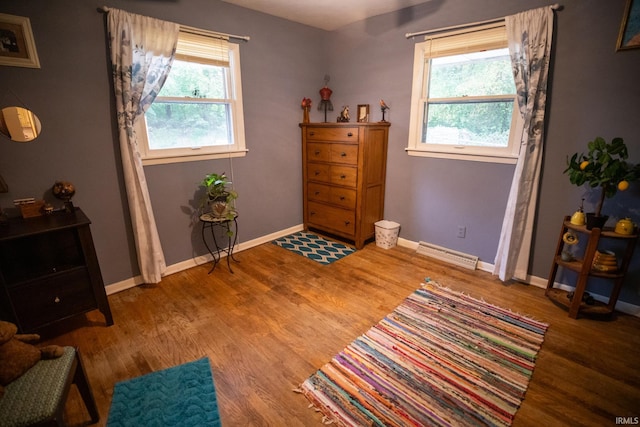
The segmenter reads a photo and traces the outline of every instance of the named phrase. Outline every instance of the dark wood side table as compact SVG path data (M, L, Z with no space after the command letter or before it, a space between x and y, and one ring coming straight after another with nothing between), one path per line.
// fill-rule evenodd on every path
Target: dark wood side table
M584 225L579 226L570 223L570 216L566 216L563 221L558 240L547 285L546 292L547 297L556 303L568 309L569 317L577 318L579 314L592 315L610 315L614 310L639 236L637 233L626 235L616 233L610 228L601 229L596 227L589 231ZM606 239L617 241L623 246L618 251L619 261L617 270L608 272L596 270L593 266L593 260L600 243ZM609 280L612 285L607 304L595 301L587 305L583 300L588 280L592 277L596 277ZM562 253L564 248L563 235L569 231L578 233L587 239L587 244L581 257L574 258L569 260L563 260ZM571 295L565 291L554 287L555 280L559 266L576 272L578 276L576 282L575 289Z
M202 223L202 238L206 247L213 259L213 264L209 273L213 272L221 258L221 253L226 253L227 257L227 264L230 272L233 273L230 263L231 257L234 261L238 262L233 255L234 248L237 242L237 234L238 228L237 219L238 215L234 213L232 218L215 216L211 213L206 213L199 216ZM215 231L218 227L224 230L228 239L228 243L226 247L221 247L218 242ZM215 250L207 244L206 231L208 228L211 234Z
M104 315L107 326L112 325L113 320L93 242L90 227L91 222L80 208L75 208L72 212L58 211L42 216L30 218L12 218L0 227L0 319L15 323L21 333L32 332L60 320L97 309Z

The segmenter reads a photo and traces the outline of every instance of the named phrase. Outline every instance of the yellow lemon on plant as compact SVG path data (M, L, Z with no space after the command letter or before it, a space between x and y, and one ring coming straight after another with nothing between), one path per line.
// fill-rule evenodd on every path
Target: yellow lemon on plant
M589 165L589 161L584 160L586 161L581 162L579 167L580 167L581 170L587 169L585 168Z
M625 180L623 180L619 182L617 188L618 186L618 190L623 191L627 190L629 186L629 182Z

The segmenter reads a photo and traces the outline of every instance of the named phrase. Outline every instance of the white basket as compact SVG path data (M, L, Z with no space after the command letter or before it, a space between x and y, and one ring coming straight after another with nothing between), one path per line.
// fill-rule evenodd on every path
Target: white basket
M397 245L398 236L399 232L400 224L392 221L382 220L375 223L375 238L377 246L385 249L389 249Z

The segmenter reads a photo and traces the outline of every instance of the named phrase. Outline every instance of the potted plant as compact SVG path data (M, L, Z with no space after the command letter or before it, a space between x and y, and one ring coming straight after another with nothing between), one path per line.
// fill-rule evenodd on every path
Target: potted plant
M200 184L201 186L205 187L205 195L201 204L201 208L207 205L209 206L213 215L220 218L233 219L236 215L235 207L233 202L237 199L238 195L236 191L228 187L231 183L224 172L222 174L212 173L206 175Z
M628 150L622 138L615 138L608 144L602 137L598 137L588 143L588 151L586 155L582 153L575 153L571 158L567 157L567 167L564 172L568 174L571 183L580 186L586 183L592 188L600 188L599 199L594 213L587 213L587 229L595 227L601 228L609 217L602 214L602 209L605 198L612 198L618 190L623 191L627 189L630 182L640 180L640 165L632 165L627 162Z

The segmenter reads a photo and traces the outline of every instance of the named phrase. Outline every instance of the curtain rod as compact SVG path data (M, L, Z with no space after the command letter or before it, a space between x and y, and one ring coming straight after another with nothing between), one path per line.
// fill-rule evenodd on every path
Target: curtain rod
M430 34L442 32L452 30L475 26L486 24L490 24L499 22L504 21L505 17L491 19L489 20L476 22L465 24L456 25L442 28L411 33L406 33L405 36L408 39L417 36ZM549 6L553 10L559 10L562 6L557 3Z
M235 39L242 40L246 42L250 41L250 36L245 36L223 33L186 26L179 24L181 30L187 32L202 35L220 38L227 39ZM106 7L108 6L104 6L98 9L99 12L105 13L109 12L112 8Z

